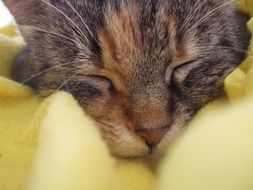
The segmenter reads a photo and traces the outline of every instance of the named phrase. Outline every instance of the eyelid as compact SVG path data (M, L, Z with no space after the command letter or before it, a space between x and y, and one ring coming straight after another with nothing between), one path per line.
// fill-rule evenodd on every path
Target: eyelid
M180 84L184 82L189 74L194 68L198 67L198 66L200 63L200 61L196 60L189 62L183 65L178 67L179 68L175 68L174 73L172 76L173 80L178 84Z
M95 74L89 74L85 76L95 78L101 79L110 80L110 79L104 76Z
M112 80L105 76L94 74L90 74L86 75L86 77L90 77L91 78L105 81L110 81L108 82L112 83Z
M88 77L95 78L103 81L101 82L105 82L104 81L109 83L108 91L109 89L110 91L114 90L114 86L112 80L105 76L93 74L89 74L91 75L85 75Z
M199 60L198 59L194 59L194 60L189 61L182 64L178 65L175 67L173 68L176 69L182 67L191 65L195 63L199 63Z
M167 84L170 84L171 82L171 81L173 74L174 71L179 68L182 67L196 63L199 63L199 59L192 59L192 60L182 63L169 66L170 67L167 67L165 75L165 79Z

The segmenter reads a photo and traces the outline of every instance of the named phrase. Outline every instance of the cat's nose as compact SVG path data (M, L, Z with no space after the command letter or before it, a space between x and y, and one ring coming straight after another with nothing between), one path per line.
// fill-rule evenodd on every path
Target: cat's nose
M169 126L163 126L165 127L154 129L148 129L140 127L139 127L135 129L135 133L143 139L148 146L153 146L158 143L162 139L169 129Z

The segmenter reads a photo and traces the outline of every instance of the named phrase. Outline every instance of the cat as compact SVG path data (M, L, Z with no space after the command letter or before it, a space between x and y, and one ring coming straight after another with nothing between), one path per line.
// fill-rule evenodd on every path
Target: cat
M249 42L250 35L246 28L247 16L237 10L236 0L3 0L14 16L27 44L27 46L14 64L13 71L16 80L32 87L43 96L47 96L59 90L70 92L84 109L97 123L103 137L113 155L126 158L149 157L163 152L170 143L187 125L201 108L209 102L224 95L223 84L225 77L235 69L244 59Z

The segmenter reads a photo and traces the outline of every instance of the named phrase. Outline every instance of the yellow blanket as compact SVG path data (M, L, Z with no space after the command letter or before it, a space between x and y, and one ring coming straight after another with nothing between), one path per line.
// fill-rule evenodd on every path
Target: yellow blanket
M165 159L159 164L160 168L157 174L153 174L142 160L121 160L111 157L93 122L81 109L71 95L61 92L55 94L45 100L40 98L29 88L10 80L10 70L13 59L20 51L24 43L17 33L15 26L11 25L0 29L0 167L0 190L136 190L253 190L253 184L253 85L253 46L251 45L248 58L241 66L226 79L225 84L229 100L219 100L209 105L201 111L184 135L171 146ZM243 10L253 15L253 0L241 0L240 5ZM249 30L253 32L253 18L248 22Z

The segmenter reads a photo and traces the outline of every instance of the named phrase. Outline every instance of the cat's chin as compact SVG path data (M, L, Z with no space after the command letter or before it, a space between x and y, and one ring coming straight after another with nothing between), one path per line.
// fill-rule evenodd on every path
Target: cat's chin
M130 159L144 158L148 156L149 154L149 149L146 145L146 147L140 148L134 150L126 149L121 151L121 150L119 151L115 149L111 150L112 155L118 157L118 158L127 159L129 158ZM128 151L129 150L131 151Z
M148 147L143 140L131 131L130 129L123 125L117 124L102 123L98 122L99 128L100 126L102 136L111 154L117 157L124 158L135 158L144 157L149 154L149 149Z
M158 144L151 148L147 146L143 140L137 139L139 140L133 143L127 142L120 144L109 146L110 152L115 156L121 158L127 158L134 159L138 158L151 159L155 160L162 157L163 155L167 153L168 148L171 143L180 133L181 130L182 132L182 127L177 126L176 128L176 126L170 130Z
M101 132L103 138L109 150L112 155L121 158L148 158L155 157L158 155L162 155L167 152L168 147L175 138L180 134L186 123L184 117L177 117L173 122L170 128L166 133L159 143L153 146L148 146L143 139L130 129L130 127L126 127L126 125L117 123L101 122L97 122Z
M160 143L158 144L152 148L151 148L144 144L141 146L135 146L134 148L127 145L119 146L118 145L114 147L109 146L109 149L112 155L123 159L154 159L163 155L167 152L165 151L168 144L160 146Z
M129 136L128 138L126 135L126 138L130 139L130 140L119 143L108 144L109 150L111 153L113 155L120 158L140 158L147 157L151 152L150 148L145 144L145 142L140 139L138 139L135 137ZM120 140L122 140L121 138Z

